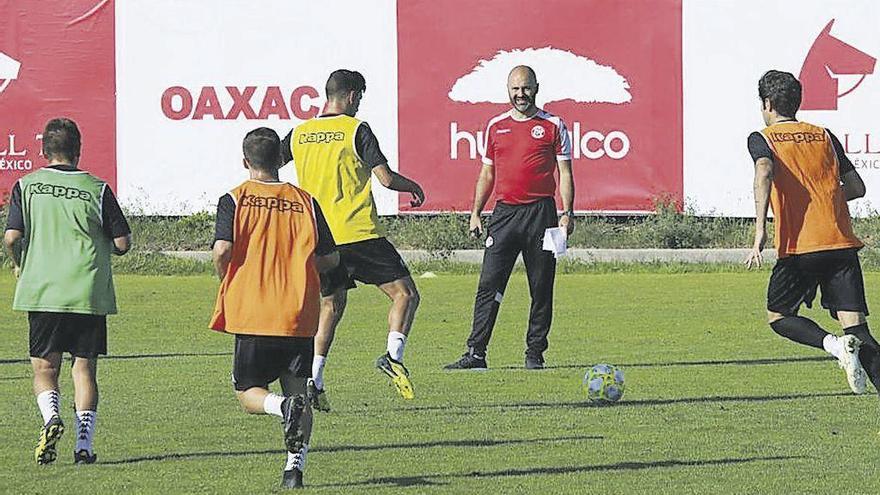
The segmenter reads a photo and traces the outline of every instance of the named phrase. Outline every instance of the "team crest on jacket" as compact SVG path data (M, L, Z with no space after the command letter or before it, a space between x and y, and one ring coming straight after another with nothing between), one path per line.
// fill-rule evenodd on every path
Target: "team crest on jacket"
M540 139L544 137L545 133L545 128L539 125L535 125L531 130L531 133L532 137L536 139Z

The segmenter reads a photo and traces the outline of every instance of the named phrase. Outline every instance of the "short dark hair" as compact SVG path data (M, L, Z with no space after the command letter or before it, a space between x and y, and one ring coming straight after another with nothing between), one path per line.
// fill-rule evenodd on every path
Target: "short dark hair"
M248 132L243 141L243 154L252 167L256 168L263 171L273 171L277 169L280 164L281 158L281 143L278 134L272 129L265 127L261 127Z
M758 88L759 96L762 102L767 99L779 115L787 117L794 117L800 106L802 99L802 88L801 84L793 74L775 70L770 70L765 73L759 81Z
M73 120L66 118L56 118L48 121L43 132L42 143L42 149L44 157L49 160L64 160L72 162L76 160L80 156L81 146L81 134L76 124Z
M365 80L362 74L358 72L345 69L340 69L333 72L329 77L325 87L327 99L335 97L345 97L350 91L361 92L366 90Z

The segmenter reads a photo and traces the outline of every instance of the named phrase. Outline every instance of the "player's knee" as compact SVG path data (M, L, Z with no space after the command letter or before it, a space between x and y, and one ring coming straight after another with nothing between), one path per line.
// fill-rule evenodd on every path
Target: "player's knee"
M867 321L864 313L859 312L847 311L837 311L838 320L843 328L847 328L856 326L864 324Z
M406 306L414 309L417 308L420 302L420 295L417 289L414 284L406 284L403 289L396 294L396 299L406 304Z
M768 311L767 314L767 323L772 326L773 323L779 321L785 317L786 316L779 313Z
M412 284L411 289L408 293L407 297L408 305L414 308L416 308L419 306L421 297L419 292L416 287Z
M347 296L345 292L338 292L326 297L322 298L321 303L323 310L332 314L337 319L341 317L347 304Z
M46 377L57 376L60 370L60 366L54 363L47 360L33 360L32 365L35 376Z
M74 379L81 380L87 380L94 381L96 376L96 364L94 360L79 358L75 358L71 369L71 373Z

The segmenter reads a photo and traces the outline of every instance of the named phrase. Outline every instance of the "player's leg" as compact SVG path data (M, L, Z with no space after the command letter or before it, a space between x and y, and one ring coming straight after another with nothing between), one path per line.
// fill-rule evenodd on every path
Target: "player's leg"
M75 394L74 402L75 406L74 417L77 437L74 449L74 463L79 464L91 464L98 460L93 448L93 442L97 419L97 408L99 397L97 378L97 361L99 355L107 353L107 336L106 315L91 315L69 314L64 317L67 324L66 330L71 334L71 346L70 350L74 360L71 370Z
M378 286L392 301L388 317L389 331L387 337L386 353L378 358L376 364L379 369L388 375L403 398L408 399L414 398L414 393L408 370L403 364L403 358L406 341L412 326L416 311L420 302L420 296L414 282L410 275Z
M768 322L771 328L779 335L800 344L823 349L823 342L829 333L820 327L813 321L798 315L799 307L806 302L809 306L815 297L818 284L818 279L815 274L804 271L798 262L797 255L779 259L774 266L768 286L767 297Z
M548 348L548 340L552 319L553 297L556 263L555 257L551 252L543 250L544 229L557 226L558 222L556 214L555 202L550 198L528 206L522 210L524 224L528 226L525 233L523 249L523 258L529 285L531 302L526 340L525 368L530 369L542 369L544 364L543 352Z
M285 488L295 488L303 486L303 472L305 468L313 424L313 413L310 403L306 400L308 383L311 372L309 364L312 360L312 350L314 346L311 338L293 339L293 345L288 353L289 366L281 373L280 382L284 393L288 398L285 404L285 415L284 419L285 433L285 444L288 452L281 485Z
M403 353L407 337L411 330L414 317L420 301L420 297L406 264L392 244L385 238L376 238L340 246L340 253L353 278L364 283L376 286L391 299L388 317L388 330L386 352L377 359L376 367L387 374L401 395L406 399L413 399L413 389L406 369L403 365Z
M79 464L91 464L96 462L97 456L94 452L93 442L97 418L97 408L99 396L97 381L96 377L97 357L92 358L74 357L71 373L73 379L75 394L75 433L77 437L74 449L74 463Z
M815 255L815 264L822 267L823 273L820 282L822 294L822 306L829 310L834 318L839 320L845 335L839 340L846 344L849 356L845 356L847 363L840 362L842 367L846 364L857 370L855 378L863 393L865 388L865 373L880 392L880 346L870 332L866 318L868 311L865 295L863 276L856 250L839 250Z
M520 225L516 224L515 213L518 207L514 207L498 204L489 222L482 265L474 304L472 329L467 341L467 350L457 361L445 366L445 369L485 369L487 349L509 278L521 249L521 244L518 240Z
M57 333L58 323L58 315L53 313L29 312L29 342L31 362L34 375L33 388L43 421L35 454L35 459L38 464L49 464L57 458L56 444L65 430L60 415L60 396L58 380L62 358L62 354L65 344Z
M330 404L325 389L323 372L336 329L343 316L347 301L347 290L354 285L350 278L344 265L340 264L337 268L321 277L321 287L322 295L318 327L314 342L314 357L312 363L312 378L308 385L308 398L315 409L323 411L330 411Z
M236 335L232 378L236 396L243 410L250 414L267 414L283 418L283 403L286 397L269 392L268 385L278 377L284 368L279 366L280 358L269 343L272 338L268 337L245 335Z
M39 409L43 418L43 423L35 452L35 459L38 464L47 464L53 462L56 458L56 444L65 430L60 415L60 396L58 384L58 379L62 356L60 352L53 352L41 357L30 357L34 374L34 391Z
M410 332L416 311L420 303L420 295L413 280L409 275L399 279L377 286L391 299L391 305L388 316L388 323L389 329L387 351L391 358L399 362L403 362L403 356L406 339Z

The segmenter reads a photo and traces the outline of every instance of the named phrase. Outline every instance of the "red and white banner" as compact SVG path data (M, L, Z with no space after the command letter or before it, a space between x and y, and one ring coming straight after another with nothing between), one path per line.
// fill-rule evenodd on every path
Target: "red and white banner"
M601 0L546 0L541 2L496 0L472 2L466 0L398 2L400 170L427 185L427 211L469 210L480 165L479 154L485 144L484 131L488 120L510 108L506 87L508 71L519 63L534 67L540 87L537 97L539 106L562 117L572 135L573 169L577 191L575 209L581 211L627 212L653 210L652 199L665 194L679 201L682 195L681 158L681 9L679 1L635 0L624 2ZM401 212L409 209L407 201L400 201Z
M181 214L213 209L218 196L246 175L241 164L241 139L248 130L266 125L283 134L324 107L323 87L329 73L340 67L363 72L368 88L358 116L370 123L392 167L422 182L429 201L419 210L410 209L407 198L374 184L381 213L470 210L486 121L507 109L506 76L515 64L534 66L540 85L537 104L562 117L572 135L577 210L616 213L651 211L657 197L680 200L701 214L752 216L752 165L745 147L747 134L762 127L756 88L759 76L770 67L794 72L805 84L801 118L829 128L844 142L847 152L868 185L868 199L856 203L857 212L867 214L880 199L880 95L876 61L880 54L880 40L871 29L880 19L875 0L800 1L782 0L546 0L540 3L526 0L327 0L319 2L220 0L209 1L9 0L0 4L0 197L26 172L45 164L40 154L40 133L48 118L67 115L79 123L83 133L82 166L111 182L124 205L143 214ZM292 166L282 168L282 178L295 179ZM767 33L768 19L786 19Z
M0 16L3 33L0 37L0 200L4 199L18 179L34 169L46 165L41 153L41 137L46 121L63 115L77 121L83 136L80 166L116 185L115 54L113 7L111 3L92 0L43 0L37 1L0 2Z

